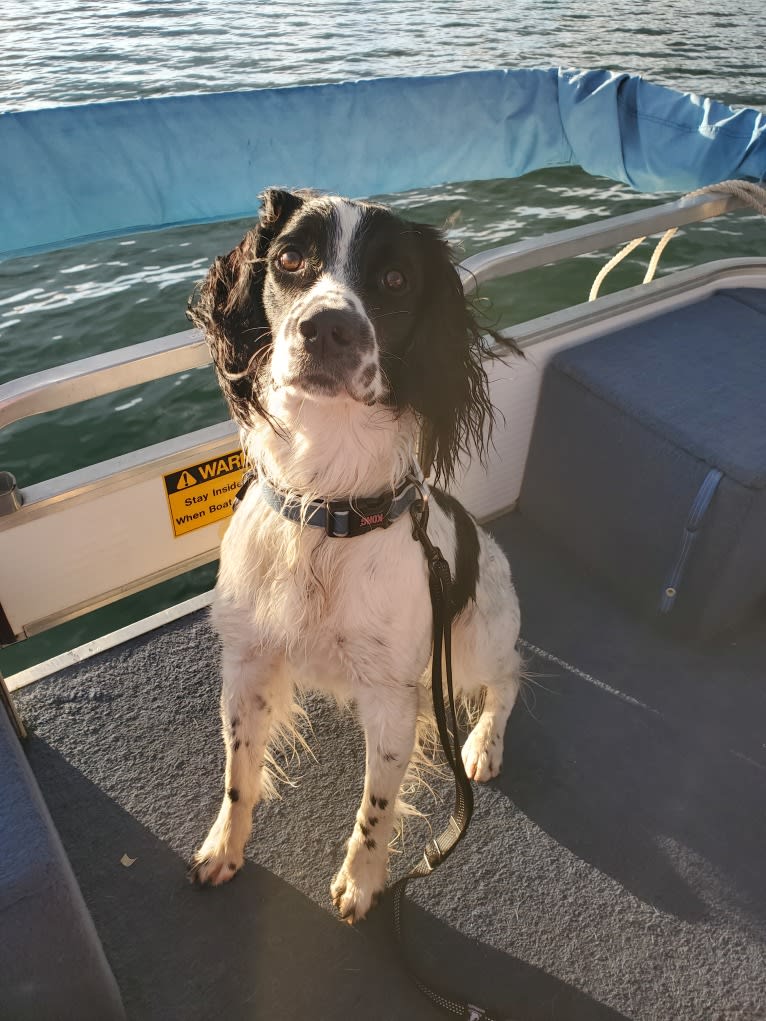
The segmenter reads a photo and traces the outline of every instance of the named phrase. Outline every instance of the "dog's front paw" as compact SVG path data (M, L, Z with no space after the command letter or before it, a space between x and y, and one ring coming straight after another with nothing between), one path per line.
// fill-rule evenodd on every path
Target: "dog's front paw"
M330 890L333 902L343 920L350 924L354 924L364 918L371 907L376 904L385 886L387 872L385 862L382 867L369 863L361 867L345 862L333 881Z
M501 769L503 754L503 744L502 737L489 728L477 725L466 739L462 749L462 757L466 773L469 778L478 782L485 782L497 776Z
M242 853L236 854L222 845L214 844L209 837L194 856L188 870L188 878L193 884L201 886L219 886L229 881L235 876L242 866L244 861Z

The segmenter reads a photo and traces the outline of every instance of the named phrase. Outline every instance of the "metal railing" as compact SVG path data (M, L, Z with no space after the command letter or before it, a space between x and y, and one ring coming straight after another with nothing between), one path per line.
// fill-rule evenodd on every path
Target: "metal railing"
M196 329L187 331L83 359L0 385L0 429L23 418L57 409L208 363L210 359L206 344ZM742 203L730 196L714 195L673 202L602 221L597 221L479 253L465 260L460 268L466 294L470 294L483 282L578 256L626 242L641 234L649 235L662 232L669 227L699 222L740 208Z
M60 366L38 372L0 386L0 429L24 418L48 412L177 373L202 366L210 362L208 347L198 331L193 329L82 359Z
M0 518L0 562L4 563L0 606L16 639L27 636L216 558L221 530L211 524L187 535L173 534L162 477L197 461L224 455L237 445L233 423L222 423L25 489L20 478L22 506ZM0 429L24 419L209 363L210 359L206 344L196 329L72 362L0 386ZM738 201L728 196L713 195L670 203L483 252L466 260L461 271L468 294L485 281L585 254L675 226L696 222L739 208ZM30 570L23 557L40 564L40 570ZM23 589L37 584L36 593Z
M473 293L481 283L500 277L518 273L628 242L639 236L649 236L663 232L671 227L677 227L715 217L742 207L742 203L730 195L716 194L683 199L601 221L594 222L478 253L464 261L461 267L465 293Z

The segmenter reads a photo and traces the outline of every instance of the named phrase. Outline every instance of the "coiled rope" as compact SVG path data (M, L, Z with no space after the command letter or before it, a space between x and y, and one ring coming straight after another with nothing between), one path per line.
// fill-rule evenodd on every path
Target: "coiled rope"
M736 180L728 180L692 191L683 197L684 200L711 193L721 193L735 196L745 205L766 216L766 188L759 184ZM591 288L588 301L593 301L597 298L601 285L609 272L645 240L647 236L642 236L631 241L620 250L609 262L605 264L596 277ZM662 254L668 243L678 231L679 227L671 227L663 235L658 242L653 253L643 281L645 285L653 279Z

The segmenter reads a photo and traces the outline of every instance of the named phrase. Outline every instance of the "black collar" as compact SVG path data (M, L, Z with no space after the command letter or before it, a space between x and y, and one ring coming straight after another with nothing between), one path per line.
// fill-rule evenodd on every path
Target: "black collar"
M328 536L334 538L349 538L364 534L378 528L386 528L406 512L421 496L422 474L415 466L412 472L393 490L372 498L356 498L352 500L314 500L304 504L297 495L278 490L264 475L253 469L246 472L232 507L234 512L243 500L247 490L254 481L259 482L259 495L273 510L292 521L323 529Z

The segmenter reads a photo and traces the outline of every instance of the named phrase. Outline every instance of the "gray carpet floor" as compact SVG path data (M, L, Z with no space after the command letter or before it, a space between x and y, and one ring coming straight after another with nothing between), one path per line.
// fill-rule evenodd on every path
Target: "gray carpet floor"
M766 1018L766 636L762 621L711 646L691 647L659 633L553 551L524 519L512 514L491 528L510 555L521 602L529 682L508 728L504 772L478 791L473 829L449 863L427 880L414 885L406 916L407 939L424 975L516 1021L755 1021ZM299 786L258 809L245 870L225 889L200 891L186 884L184 864L214 818L222 791L223 752L218 722L218 650L203 612L60 673L19 693L20 707L33 732L28 753L117 977L131 1021L362 1018L366 1021L441 1017L404 978L389 936L390 903L387 899L356 929L336 920L327 893L362 793L363 743L352 717L317 699L310 700L316 761L303 757ZM418 856L427 831L411 825L395 872ZM435 823L447 817L452 788L437 784L445 804L434 807ZM124 853L136 860L128 869L119 863Z

